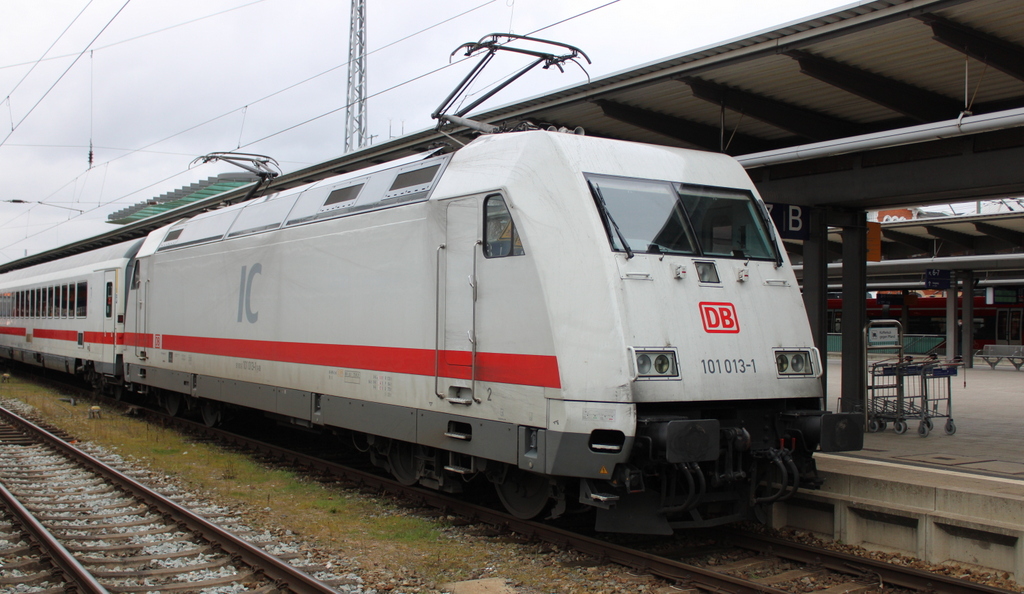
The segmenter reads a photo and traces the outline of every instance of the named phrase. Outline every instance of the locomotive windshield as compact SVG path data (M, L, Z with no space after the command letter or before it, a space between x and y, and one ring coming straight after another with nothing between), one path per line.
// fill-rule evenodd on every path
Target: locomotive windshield
M587 175L596 202L601 212L612 249L629 253L662 253L773 260L777 257L764 220L751 193L745 190L694 185L642 179Z

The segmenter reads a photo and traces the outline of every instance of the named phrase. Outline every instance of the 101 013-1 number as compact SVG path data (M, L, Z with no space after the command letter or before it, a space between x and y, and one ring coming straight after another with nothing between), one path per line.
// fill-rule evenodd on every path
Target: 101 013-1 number
M743 360L745 359L702 359L701 363L705 374L714 374L753 373L757 373L755 359Z

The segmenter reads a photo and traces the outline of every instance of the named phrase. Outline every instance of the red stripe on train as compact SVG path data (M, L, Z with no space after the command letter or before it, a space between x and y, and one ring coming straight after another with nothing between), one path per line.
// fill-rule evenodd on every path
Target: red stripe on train
M471 353L459 351L443 351L435 360L435 350L427 349L264 341L220 338L161 335L159 348L173 351L270 361L370 370L426 376L434 376L436 364L438 374L443 377L462 379L472 379ZM561 388L556 356L481 352L477 354L476 380L554 388ZM154 348L154 334L123 333L117 336L117 343L131 347ZM34 329L34 338L78 342L77 330ZM91 344L114 344L114 333L98 332L84 332L84 342ZM26 328L0 328L0 334L25 336ZM461 361L462 365L452 364L448 361Z
M471 379L473 369L468 365L452 365L445 361L458 357L469 363L470 353L444 351L435 359L435 350L408 348L265 341L221 338L161 335L159 348L173 351L260 360L379 371L427 376L434 376L436 363L439 375L450 378ZM556 356L495 353L477 353L476 376L477 380L555 388L561 388ZM154 349L154 335L125 333L122 343L128 346Z

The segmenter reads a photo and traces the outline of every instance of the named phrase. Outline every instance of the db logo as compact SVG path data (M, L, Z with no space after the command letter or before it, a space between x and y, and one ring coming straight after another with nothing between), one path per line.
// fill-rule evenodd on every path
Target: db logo
M700 302L699 307L704 328L707 333L738 333L740 330L739 324L734 305L730 303L720 302Z

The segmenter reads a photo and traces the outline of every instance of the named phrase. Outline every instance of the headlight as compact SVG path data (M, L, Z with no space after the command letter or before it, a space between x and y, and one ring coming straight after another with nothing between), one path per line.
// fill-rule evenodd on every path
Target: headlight
M815 363L815 359L814 355L810 350L780 350L775 352L775 356L778 375L787 377L798 376L816 376Z
M676 352L672 351L642 349L634 349L636 353L636 363L637 379L641 380L664 379L678 379L679 375Z

